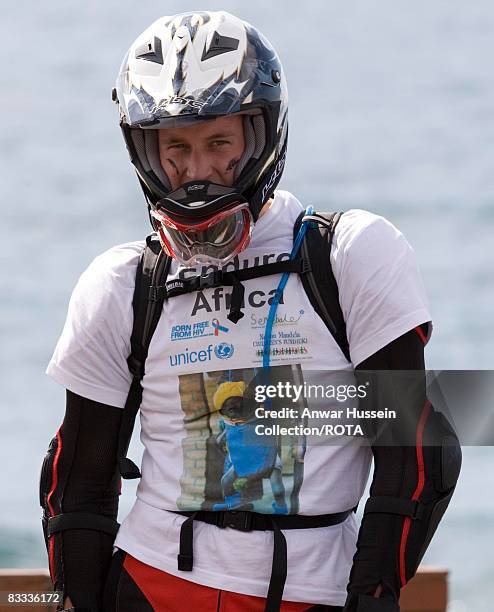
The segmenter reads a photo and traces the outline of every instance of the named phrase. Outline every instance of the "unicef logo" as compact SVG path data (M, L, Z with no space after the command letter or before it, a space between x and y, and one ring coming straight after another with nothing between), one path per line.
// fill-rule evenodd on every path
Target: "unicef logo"
M224 342L217 345L214 349L215 355L220 359L227 359L231 357L234 353L234 345Z

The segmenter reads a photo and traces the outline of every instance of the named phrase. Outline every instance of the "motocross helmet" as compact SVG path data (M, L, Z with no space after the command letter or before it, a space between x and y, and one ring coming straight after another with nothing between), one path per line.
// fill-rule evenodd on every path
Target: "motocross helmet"
M158 233L164 250L181 263L201 262L222 265L247 246L253 226L263 206L272 195L281 177L285 161L287 137L287 90L282 67L275 50L258 29L225 11L185 13L158 19L135 40L122 62L113 96L119 107L121 127L131 161L135 168L146 199L153 229ZM242 114L245 145L244 151L235 168L233 185L226 186L207 181L190 181L173 190L168 177L160 162L158 130L184 126L233 114Z

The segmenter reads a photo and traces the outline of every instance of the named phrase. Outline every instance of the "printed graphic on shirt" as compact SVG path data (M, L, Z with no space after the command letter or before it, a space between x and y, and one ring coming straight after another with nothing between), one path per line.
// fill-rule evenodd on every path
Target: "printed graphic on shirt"
M225 342L221 342L216 344L209 344L204 348L197 350L192 350L188 346L176 353L169 355L169 363L170 367L179 367L200 365L201 363L217 359L222 360L230 359L235 354L235 346L231 343Z
M193 307L190 316L195 317L201 314L206 315L210 313L216 313L223 310L229 310L231 305L232 291L224 287L216 287L212 293L200 290L196 292ZM267 292L260 290L246 291L241 307L245 309L246 305L252 308L261 308L272 305L276 292L276 287ZM284 304L284 298L281 297L279 304Z
M209 336L213 336L217 337L230 331L230 327L225 324L222 324L216 317L211 319L192 323L186 323L173 325L171 329L170 338L171 341L188 340L195 338L201 338Z
M245 253L242 254L242 262L237 255L229 262L221 268L223 272L229 272L236 271L250 267L256 267L270 263L288 260L290 257L290 252L283 252L279 253L271 253L260 256L246 257ZM200 267L180 267L178 271L178 278L183 280L191 277L202 276L206 276L212 272L218 271L219 267L213 264L205 264Z
M308 336L303 333L303 328L297 325L298 321L304 313L304 310L300 310L298 317L290 317L290 322L287 323L287 316L281 317L279 322L275 322L274 327L283 323L290 325L294 325L296 329L284 330L275 330L271 335L269 343L269 348L266 347L266 336L264 332L259 332L252 342L255 356L255 363L260 363L265 355L269 353L271 362L280 360L284 357L296 357L300 359L310 359L309 342Z
M186 434L182 444L184 470L180 480L181 494L176 504L180 510L247 510L264 513L285 514L297 513L299 508L299 493L303 482L306 436L283 436L283 442L275 435L258 434L261 421L265 431L267 422L265 416L260 417L267 409L275 411L280 407L276 398L260 403L255 401L254 389L263 375L263 371L254 368L181 375L179 379L179 390ZM302 384L302 369L298 364L270 368L270 383L275 379ZM305 403L302 397L299 404L292 404L302 414Z
M194 324L199 317L207 319L209 315L230 309L231 301L231 288L219 286L212 291L200 290L196 292L190 313L188 313ZM271 263L284 261L290 258L290 253L286 252L270 253L248 257L244 255L241 260L237 255L222 268L222 272L231 272L264 265ZM277 287L267 291L256 289L246 291L241 308L261 309L272 304ZM170 275L170 280L175 276L181 280L199 276L205 277L212 273L218 271L218 267L212 264L199 267L180 267L174 275ZM284 303L283 298L280 303Z
M282 326L297 326L298 322L302 320L305 313L305 309L301 309L291 312L286 312L283 314L276 314L273 324L273 327ZM268 316L258 316L252 313L250 316L250 325L252 329L258 329L265 330L268 319Z

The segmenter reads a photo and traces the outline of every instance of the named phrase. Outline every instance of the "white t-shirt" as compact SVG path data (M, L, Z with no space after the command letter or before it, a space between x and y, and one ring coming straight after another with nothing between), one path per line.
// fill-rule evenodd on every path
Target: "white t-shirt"
M241 505L255 511L316 515L343 511L355 507L363 493L371 464L371 452L345 437L339 446L311 443L301 436L292 439L273 453L252 442L252 419L232 420L232 412L219 412L231 382L251 382L262 364L263 339L269 303L282 275L278 274L245 282L245 316L235 325L227 319L231 287L219 287L175 297L166 302L149 349L140 414L144 452L136 502L121 526L114 544L145 563L188 580L219 589L266 597L271 570L273 532L242 532L198 522L194 524L194 571L181 573L177 568L180 526L184 519L170 510L219 509ZM400 232L385 219L362 210L350 210L343 215L336 229L330 260L339 289L340 304L346 321L352 364L348 363L327 328L311 306L297 274L291 274L277 310L271 343L271 365L294 382L320 374L329 385L336 370L353 379L353 367L399 336L431 318L412 249ZM66 324L46 373L74 393L96 401L123 408L131 380L125 359L129 356L135 272L143 241L116 246L96 258L81 277L71 297ZM288 552L288 572L283 599L343 606L358 530L353 513L342 524L317 529L285 530ZM272 206L256 223L249 247L226 267L246 267L288 258L292 245L293 224L303 207L289 192L277 191ZM169 278L194 276L201 271L173 265Z

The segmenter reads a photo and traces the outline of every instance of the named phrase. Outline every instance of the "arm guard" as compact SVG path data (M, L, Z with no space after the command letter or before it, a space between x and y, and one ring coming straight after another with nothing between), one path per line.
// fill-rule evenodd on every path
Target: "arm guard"
M63 601L69 595L77 610L96 612L100 609L99 604L113 548L113 543L119 526L116 520L118 511L118 497L120 493L120 479L117 468L117 442L122 410L85 399L67 391L66 413L62 424L50 444L42 466L40 481L40 504L43 509L42 526L48 554L50 575L56 591L63 591Z
M374 471L370 494L365 507L349 582L345 612L398 612L400 590L413 576L450 501L458 478L461 465L461 450L456 434L444 416L433 409L425 394L425 379L422 334L413 330L386 346L357 367L356 374L359 383L367 377L363 371L403 370L412 375L413 384L407 384L375 394L364 408L382 409L386 406L399 408L397 424L389 423L386 429L378 433L372 444ZM406 432L393 432L393 427L405 428ZM399 441L393 445L393 436Z

